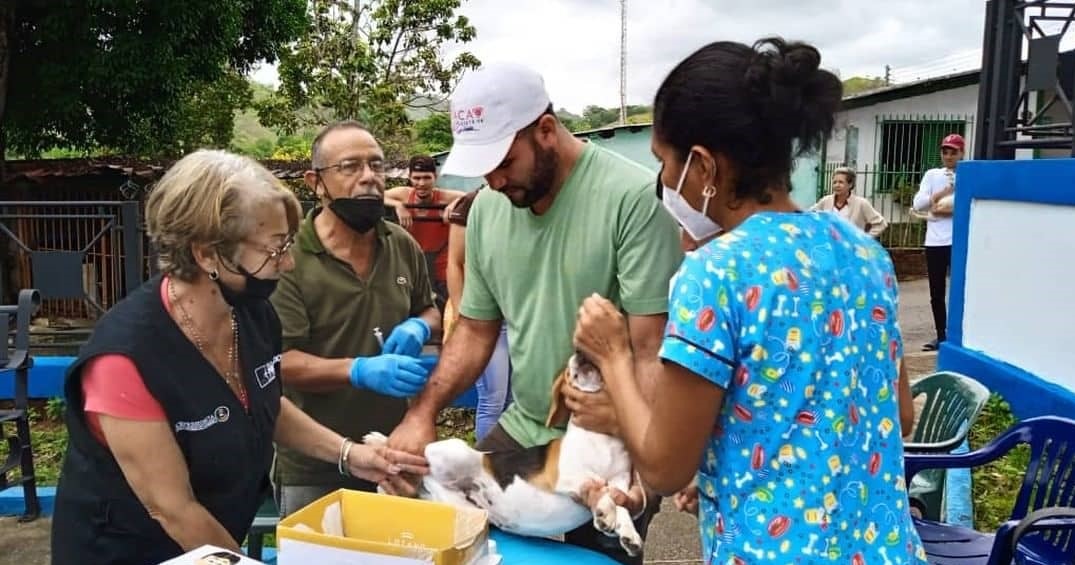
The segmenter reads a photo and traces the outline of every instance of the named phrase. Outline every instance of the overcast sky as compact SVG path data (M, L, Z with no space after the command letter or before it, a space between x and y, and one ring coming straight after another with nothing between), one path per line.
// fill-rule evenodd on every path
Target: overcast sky
M892 79L901 82L980 67L985 1L979 0L628 0L627 45L627 104L649 104L661 80L676 63L707 42L726 39L747 42L772 34L811 42L822 51L822 67L838 71L842 77L883 75L885 64L892 66ZM449 48L449 53L467 49L483 61L513 60L528 64L543 74L554 104L577 113L590 103L613 108L619 105L620 0L464 0L460 12L470 17L477 30L477 38L465 46ZM275 83L275 70L269 66L255 73L256 80Z

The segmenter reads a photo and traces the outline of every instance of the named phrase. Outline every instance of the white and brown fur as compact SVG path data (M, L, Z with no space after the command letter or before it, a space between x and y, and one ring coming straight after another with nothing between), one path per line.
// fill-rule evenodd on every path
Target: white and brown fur
M560 425L567 421L566 434L546 444L512 452L489 453L476 450L460 439L450 439L429 443L424 452L431 471L424 479L419 492L421 498L457 505L480 508L487 511L491 523L504 531L527 536L550 537L564 534L592 519L595 528L611 537L619 537L621 545L629 555L636 556L642 551L642 541L626 508L615 505L609 488L629 491L633 470L627 450L620 439L581 428L573 423L559 391L565 379L572 386L588 393L602 390L603 380L598 369L579 354L574 354L554 383L552 404L547 425ZM582 486L590 479L603 480L606 486L592 508L587 508L581 492ZM382 444L386 439L381 433L370 433L363 438L366 444Z

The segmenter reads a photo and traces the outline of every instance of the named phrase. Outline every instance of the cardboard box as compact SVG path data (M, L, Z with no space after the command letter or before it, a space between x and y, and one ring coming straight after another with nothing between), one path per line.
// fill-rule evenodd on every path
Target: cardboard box
M159 565L264 565L264 563L226 549L211 545L204 545L196 549L162 563Z
M327 495L281 520L277 527L278 565L357 563L381 565L403 565L432 562L436 565L469 565L485 558L488 547L488 516L483 510L460 508L428 501L341 489Z

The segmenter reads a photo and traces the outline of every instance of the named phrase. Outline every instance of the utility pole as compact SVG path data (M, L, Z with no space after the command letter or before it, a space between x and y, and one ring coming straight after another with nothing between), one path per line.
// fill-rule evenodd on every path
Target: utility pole
M626 123L626 87L627 65L626 42L627 25L626 10L626 0L621 0L621 42L620 65L620 116L619 120L621 125Z

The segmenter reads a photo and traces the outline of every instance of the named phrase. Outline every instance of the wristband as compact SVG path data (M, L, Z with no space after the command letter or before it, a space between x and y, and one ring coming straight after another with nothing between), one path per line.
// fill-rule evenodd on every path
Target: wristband
M344 464L345 465L349 455L350 450L354 443L351 439L345 437L341 445L339 458L338 461L338 470L341 475L347 477L351 476L349 469L345 470Z

